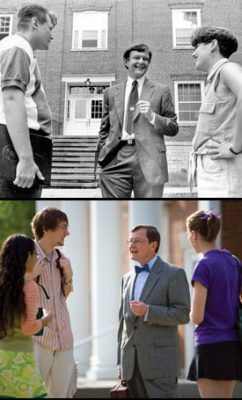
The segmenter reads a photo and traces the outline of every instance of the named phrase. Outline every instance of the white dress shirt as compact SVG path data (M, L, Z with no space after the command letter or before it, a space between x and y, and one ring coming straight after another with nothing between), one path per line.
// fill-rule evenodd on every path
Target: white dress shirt
M129 76L128 75L125 92L124 107L124 114L123 125L122 136L121 140L135 139L135 134L133 133L129 134L127 133L125 128L126 122L127 112L127 108L129 96L132 89L132 84L135 79L134 79ZM137 87L138 91L138 97L140 98L144 82L145 76L140 77L142 78L136 79L138 83ZM152 123L154 126L155 115L150 123Z
M149 275L149 272L145 271L142 271L142 272L138 274L135 281L134 288L133 299L135 300L139 300L143 289L147 279ZM147 263L149 267L150 272L152 268L158 257L156 255Z

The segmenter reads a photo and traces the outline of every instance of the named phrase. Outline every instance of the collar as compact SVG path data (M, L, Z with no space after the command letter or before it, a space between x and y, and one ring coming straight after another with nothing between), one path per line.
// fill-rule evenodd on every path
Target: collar
M212 67L207 77L207 81L211 81L212 78L220 66L229 61L228 60L227 58L223 58L219 60L212 66Z
M46 262L51 263L52 260L56 260L58 257L58 256L54 250L51 260L48 253L47 255L41 247L37 240L35 240L36 248L37 252L41 257L42 259L48 261Z
M30 56L30 58L35 58L33 49L29 42L27 38L19 32L16 32L13 36L16 40L17 43L22 43L24 48L28 53Z
M138 79L134 79L129 76L128 75L127 81L127 85L132 86L133 81L136 80L138 82L138 86L141 87L143 86L145 78L145 75L142 76L142 77Z
M158 258L158 257L156 254L150 261L145 264L148 264L149 268L150 272L154 264Z

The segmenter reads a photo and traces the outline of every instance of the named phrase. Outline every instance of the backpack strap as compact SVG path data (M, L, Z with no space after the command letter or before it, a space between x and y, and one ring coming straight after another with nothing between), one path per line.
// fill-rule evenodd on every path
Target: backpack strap
M55 250L58 256L58 258L56 260L56 267L59 269L61 277L61 291L64 296L65 296L64 287L65 281L64 272L62 268L60 266L60 259L62 255L62 254L58 248L55 249Z
M38 286L42 288L44 292L47 299L48 301L50 298L46 290L43 285L39 283L40 277L40 275L38 275L36 279L36 284L37 282Z
M60 266L60 259L62 255L59 249L56 248L55 250L58 256L58 258L56 260L56 267L59 269L61 277L61 291L64 296L65 296L64 287L64 280L65 280L64 276L64 272L62 268ZM50 298L44 286L39 283L40 277L40 275L38 275L36 279L36 282L43 290L47 299L49 300Z

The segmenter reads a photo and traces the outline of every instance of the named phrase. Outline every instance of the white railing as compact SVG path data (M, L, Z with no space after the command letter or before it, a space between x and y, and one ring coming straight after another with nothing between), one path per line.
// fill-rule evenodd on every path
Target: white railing
M105 336L111 332L113 332L117 330L118 329L118 325L117 324L105 329L100 332L89 336L74 343L74 348L82 347L84 345L88 343L98 339L101 337Z

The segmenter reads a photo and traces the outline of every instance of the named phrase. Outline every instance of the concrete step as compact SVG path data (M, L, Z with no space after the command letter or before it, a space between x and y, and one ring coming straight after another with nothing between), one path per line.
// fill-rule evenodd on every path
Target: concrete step
M89 381L85 378L80 378L79 376L78 381L78 388L77 392L74 397L77 398L110 398L110 391L113 386L118 382L116 381ZM184 379L179 379L178 384L178 398L200 398L196 382L191 382ZM236 385L233 396L233 398L242 398L242 382L238 382Z
M51 180L51 188L73 188L77 187L83 189L94 189L98 187L98 169L96 179L95 181L94 176L95 149L98 138L82 137L65 137L53 138L53 145L52 171Z

